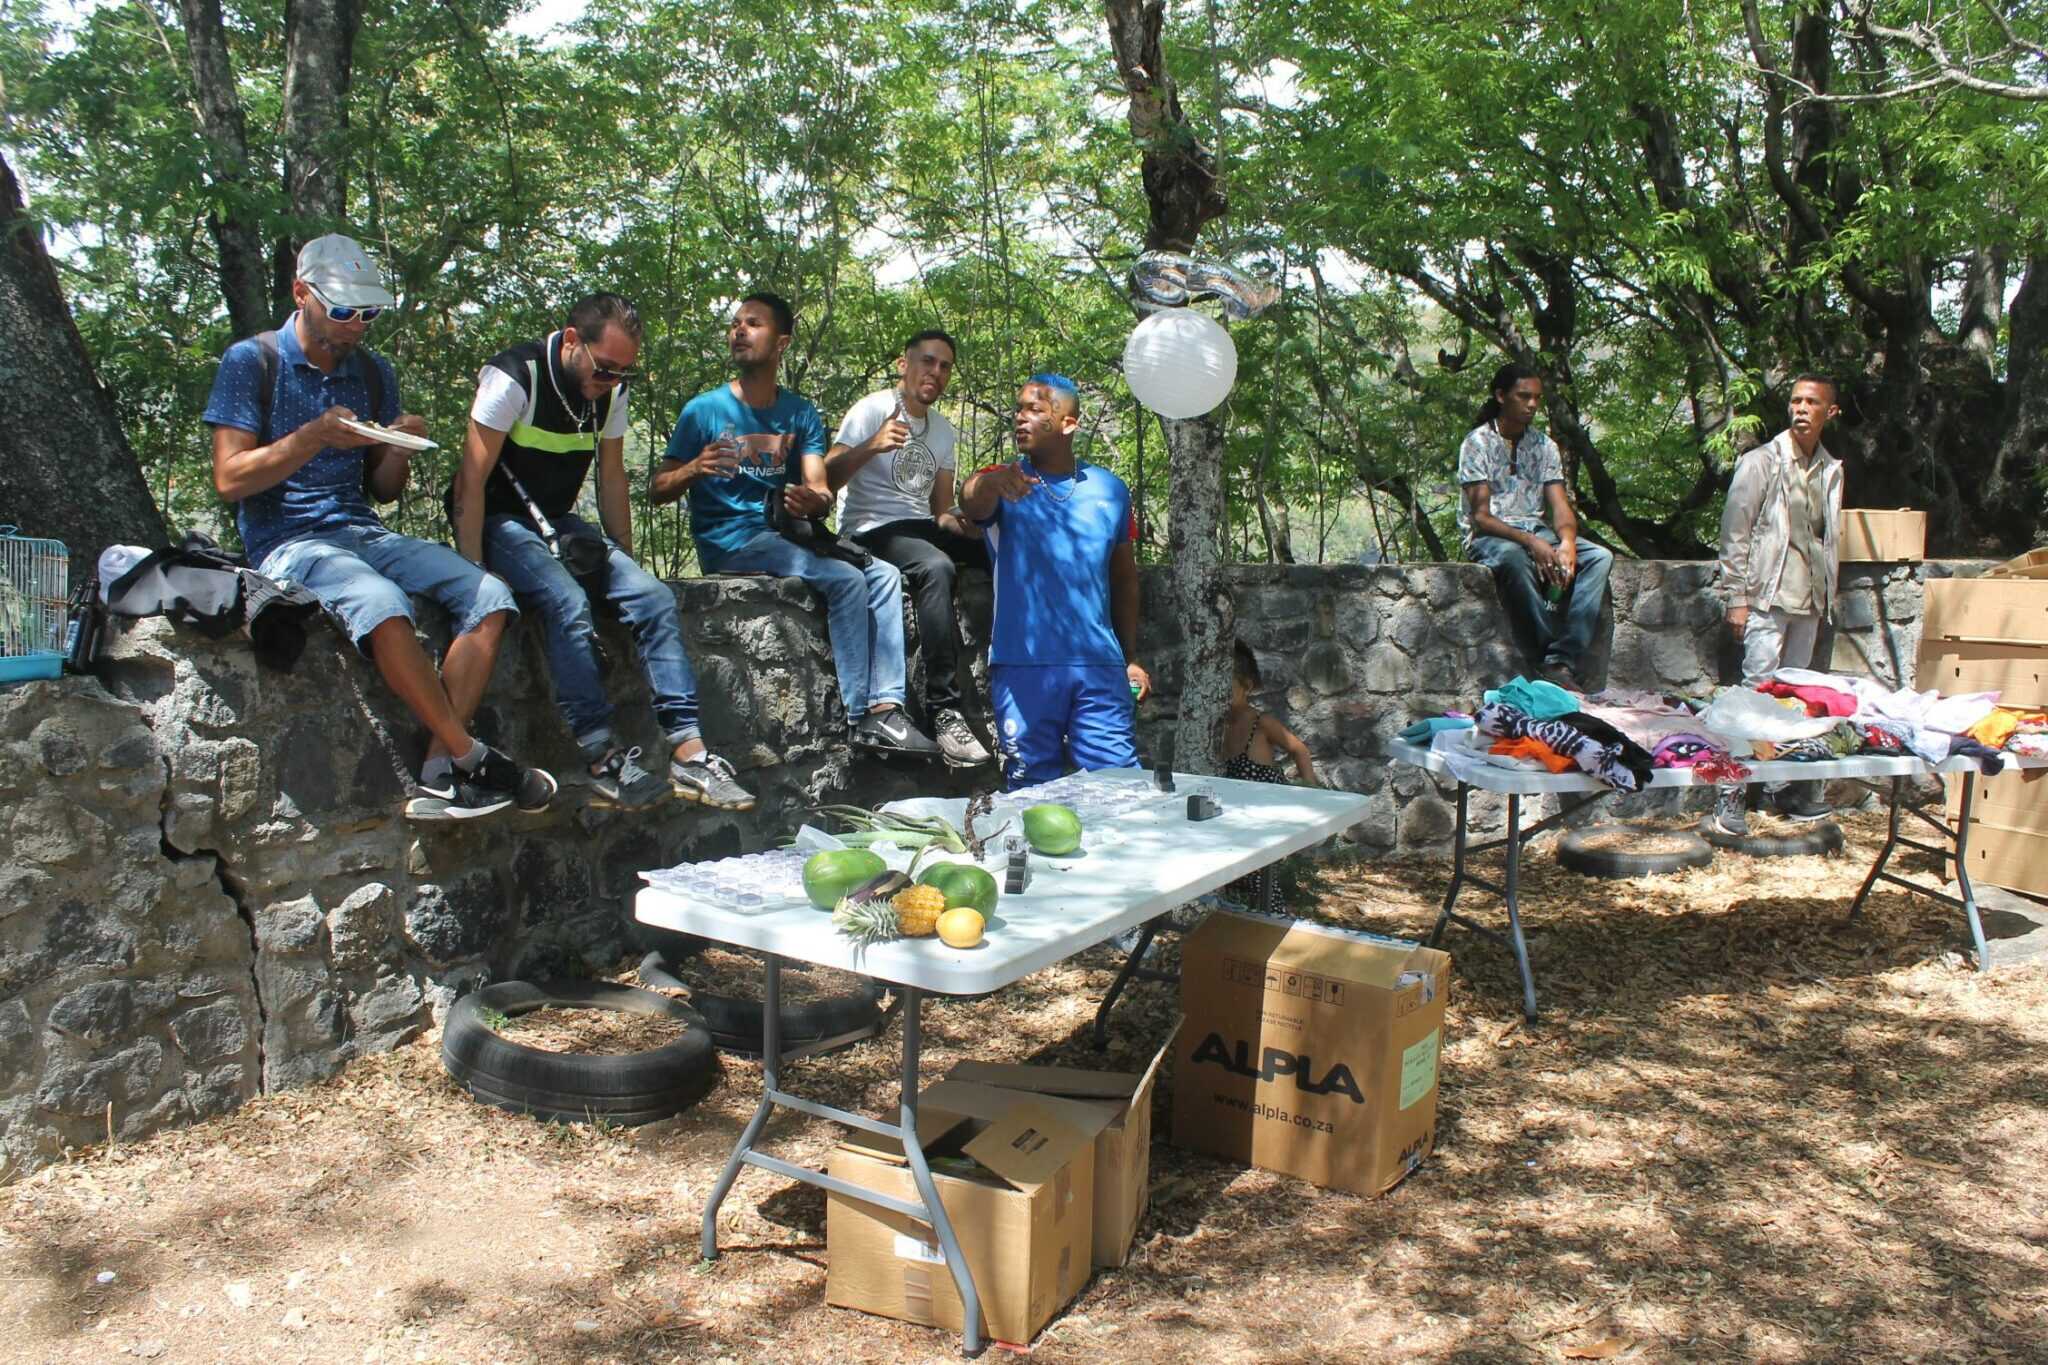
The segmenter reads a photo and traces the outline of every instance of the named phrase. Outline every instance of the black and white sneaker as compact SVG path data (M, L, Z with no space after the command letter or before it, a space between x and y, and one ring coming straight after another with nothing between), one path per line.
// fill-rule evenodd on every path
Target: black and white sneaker
M466 778L458 768L455 775L458 791L467 784L493 797L506 796L524 812L538 812L546 809L558 790L558 784L551 774L540 768L523 766L499 749L487 747L485 757Z
M681 799L717 809L741 811L753 809L757 799L737 783L734 770L728 762L719 756L707 752L691 760L672 760L669 771L671 788Z
M849 742L858 747L922 757L939 757L941 747L913 724L901 706L894 706L885 710L868 712L850 726Z
M991 755L970 727L962 713L953 709L943 709L936 714L934 729L938 745L946 763L954 767L977 767L991 762Z
M422 778L417 794L408 800L404 808L405 819L415 823L441 823L468 820L490 815L510 807L513 801L508 795L482 790L458 772L451 772L449 776L433 781Z
M614 746L591 772L589 780L589 803L594 806L623 810L641 810L652 806L669 797L669 787L658 775L641 766L639 760L643 751L637 747L627 749Z
M1728 787L1718 790L1715 813L1712 818L1714 825L1723 835L1734 838L1747 838L1749 831L1746 808L1745 789L1740 787Z

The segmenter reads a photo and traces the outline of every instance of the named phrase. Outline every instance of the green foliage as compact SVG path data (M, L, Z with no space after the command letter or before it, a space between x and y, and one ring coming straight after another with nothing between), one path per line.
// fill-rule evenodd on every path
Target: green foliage
M1087 449L1140 491L1151 557L1170 511L1164 440L1116 373L1131 320L1124 278L1144 239L1146 196L1098 6L1073 0L873 0L837 7L792 0L597 0L565 40L540 45L502 31L513 6L374 0L365 9L349 98L348 223L297 224L286 211L280 128L282 39L274 8L229 0L226 26L255 169L242 192L218 179L199 126L176 6L157 0L94 9L60 32L30 0L0 0L0 136L53 240L82 334L170 522L232 533L210 486L209 435L198 419L227 330L209 221L233 209L273 238L339 227L370 243L399 279L403 304L371 334L442 448L420 459L393 522L413 533L445 537L440 508L480 363L499 348L550 329L579 293L612 287L635 299L649 324L628 452L636 486L686 398L727 378L723 330L732 301L754 286L785 293L801 315L784 382L816 401L830 426L858 395L891 381L898 345L921 326L944 325L962 341L951 405L966 468L1004 456L1016 384L1033 369L1063 369L1083 384ZM2048 145L2029 106L1955 91L1793 114L1794 130L1827 126L1826 147L1790 173L1826 190L1826 232L1802 232L1773 184L1762 129L1764 91L1734 0L1615 7L1219 1L1168 7L1167 56L1192 128L1218 156L1231 214L1210 227L1204 250L1285 282L1283 305L1234 331L1241 363L1227 428L1233 552L1264 558L1269 518L1288 511L1300 556L1453 554L1451 456L1501 359L1534 355L1552 375L1552 430L1575 421L1586 437L1567 446L1580 503L1597 528L1643 550L1698 547L1711 537L1724 470L1748 440L1775 427L1784 373L1813 363L1863 373L1882 333L1866 294L1916 299L1931 337L1954 326L1959 263L1974 246L2007 248L2014 268L2048 233ZM638 549L659 573L693 565L682 510L648 508L635 488ZM1834 35L1836 89L1890 89L1911 74ZM1767 42L1788 63L1794 10L1765 7ZM1949 17L1991 49L1990 17L1977 6ZM1680 183L1659 185L1650 149L1660 141Z

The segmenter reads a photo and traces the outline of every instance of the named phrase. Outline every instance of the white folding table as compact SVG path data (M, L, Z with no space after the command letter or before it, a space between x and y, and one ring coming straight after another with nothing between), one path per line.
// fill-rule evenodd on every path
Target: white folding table
M756 912L711 907L650 886L637 893L634 912L638 921L762 954L764 966L763 1096L711 1194L702 1218L702 1254L717 1258L716 1215L743 1165L751 1165L913 1218L932 1227L964 1306L963 1346L970 1355L981 1348L979 1297L916 1135L921 1002L926 994L973 995L996 990L1349 827L1366 814L1367 797L1334 791L1178 774L1175 790L1119 819L1108 834L1073 858L1032 857L1033 879L1025 892L1001 897L982 945L961 951L932 938L894 941L861 949L832 927L829 915L800 900L775 902ZM890 1124L799 1097L781 1088L780 969L785 958L840 969L892 984L904 997L899 1119ZM778 1105L900 1141L921 1203L886 1197L755 1150L769 1115ZM1196 788L1211 790L1224 809L1219 817L1194 823L1187 818L1187 795ZM1133 769L1093 774L1097 780L1153 788L1153 776Z
M1440 751L1406 741L1392 740L1386 746L1389 757L1458 781L1452 880L1428 943L1433 947L1453 921L1508 949L1515 959L1523 990L1525 1017L1533 1023L1537 1015L1536 992L1519 913L1520 854L1525 843L1616 790L1581 772L1559 773L1476 764L1459 773ZM1889 779L1889 825L1885 844L1851 904L1848 918L1854 919L1875 883L1881 880L1963 910L1976 948L1978 970L1988 970L1988 955L1981 921L1965 859L1978 760L1955 756L1936 765L1916 756L1866 754L1825 761L1744 761L1750 773L1744 784L1853 778L1874 786L1874 779ZM1902 878L1886 869L1891 855L1901 845L1956 862L1958 897ZM1908 778L1955 773L1963 778L1958 820L1954 827L1904 800ZM1468 795L1475 788L1507 796L1506 837L1474 847L1468 842ZM1453 910L1461 890L1467 882L1503 901L1509 922L1506 935ZM1523 830L1520 806L1524 797L1586 795ZM1467 870L1467 858L1501 848L1506 849L1503 882L1496 884ZM1688 768L1655 768L1648 790L1710 785ZM1901 813L1910 813L1936 830L1946 842L1938 847L1900 834ZM2048 766L2048 760L2003 755L2008 766L2031 768Z

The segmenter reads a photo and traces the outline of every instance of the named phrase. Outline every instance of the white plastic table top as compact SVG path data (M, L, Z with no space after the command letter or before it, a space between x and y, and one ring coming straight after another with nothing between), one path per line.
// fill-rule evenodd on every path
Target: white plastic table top
M1744 762L1751 772L1745 783L1867 777L1877 778L1980 771L1977 759L1957 755L1935 765L1917 756L1865 755L1818 761L1782 761ZM1469 786L1504 794L1542 794L1609 791L1614 789L1585 773L1551 773L1489 765L1462 776ZM1391 757L1441 775L1458 777L1442 753L1404 740L1389 740L1386 747ZM1653 770L1650 789L1713 785L1698 778L1690 768L1661 768ZM2048 760L2005 754L2007 767L2032 768L2048 767Z
M1177 792L1115 822L1120 842L1091 856L1086 849L1070 859L1032 854L1033 879L1026 893L1002 896L981 945L961 951L932 938L893 941L860 949L831 925L830 916L800 899L755 912L712 908L670 892L644 886L635 897L635 916L640 922L792 959L856 972L879 980L943 994L976 994L997 989L1351 826L1367 814L1368 797L1354 793L1176 774ZM1191 823L1186 817L1186 795L1199 785L1213 791L1224 812L1212 820ZM1133 769L1094 775L1151 787L1151 775Z

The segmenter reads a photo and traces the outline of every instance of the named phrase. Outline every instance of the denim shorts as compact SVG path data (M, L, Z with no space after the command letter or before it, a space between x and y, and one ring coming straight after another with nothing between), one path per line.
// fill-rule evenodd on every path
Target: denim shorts
M411 595L424 595L445 608L458 634L468 633L494 612L518 615L514 594L502 579L485 571L448 546L404 536L380 526L346 524L286 542L271 550L257 570L266 577L303 586L317 597L359 648L376 627L397 616L413 622Z

